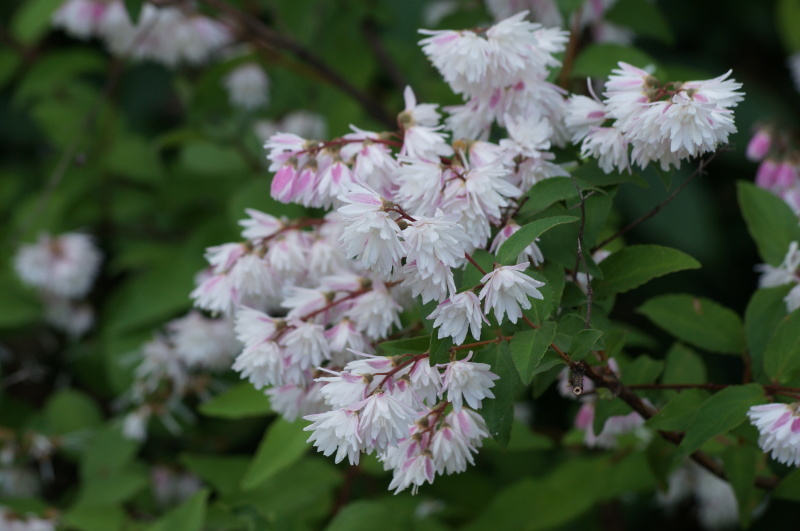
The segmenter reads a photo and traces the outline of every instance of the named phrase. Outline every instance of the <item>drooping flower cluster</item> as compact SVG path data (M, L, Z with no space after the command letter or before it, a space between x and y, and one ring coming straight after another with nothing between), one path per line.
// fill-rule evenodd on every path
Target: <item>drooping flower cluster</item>
M785 201L792 209L800 217L800 154L795 147L797 140L796 132L770 125L763 125L756 129L747 147L747 156L749 160L760 163L756 173L755 181L756 185L770 191Z
M18 276L22 281L38 290L45 307L45 319L53 326L75 337L82 335L91 327L94 321L94 313L90 304L84 300L91 288L99 271L102 255L89 235L78 233L66 233L58 236L41 235L36 243L21 245L14 258L14 266Z
M751 423L760 431L759 444L763 451L770 454L773 458L782 463L791 466L800 466L800 422L799 403L786 404L782 403L773 403L751 407L747 414Z
M131 57L142 60L151 60L170 66L181 64L199 65L206 62L221 49L232 41L231 30L224 25L212 19L185 9L189 7L159 7L144 2L137 23L132 22L123 0L66 0L53 16L53 24L75 37L83 39L99 37L114 55Z
M791 242L786 255L782 263L777 267L767 264L761 264L756 267L756 271L760 272L759 285L760 288L767 288L780 286L788 284L795 284L791 290L784 298L788 312L790 313L800 307L800 274L797 273L800 268L800 251L798 248L798 242Z
M581 155L597 157L599 165L605 172L630 170L631 162L643 168L655 161L666 171L671 166L679 167L681 161L713 151L720 145L726 143L730 134L736 132L732 110L742 99L741 84L729 78L731 72L710 80L662 83L648 71L620 62L605 84L604 100L575 95L570 98L566 120L573 142L581 142Z

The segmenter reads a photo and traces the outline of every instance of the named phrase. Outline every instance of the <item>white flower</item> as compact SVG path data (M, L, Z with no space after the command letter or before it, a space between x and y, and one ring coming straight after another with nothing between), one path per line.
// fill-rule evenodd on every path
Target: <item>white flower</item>
M464 249L469 239L462 228L457 222L461 216L457 214L444 214L441 210L437 210L435 217L426 217L420 216L403 230L403 236L406 243L407 253L407 261L415 261L418 272L423 276L428 276L433 273L435 267L438 261L449 267L459 267L464 261Z
M581 144L581 157L593 156L598 159L598 166L607 174L615 170L621 172L626 170L630 173L630 166L628 154L628 147L629 143L619 129L615 127L595 127L590 129Z
M282 347L275 342L267 340L252 345L246 346L242 353L235 359L232 369L240 373L242 378L247 378L258 390L270 385L284 385L283 359L284 353Z
M459 345L465 340L467 332L470 331L475 339L480 339L482 323L489 323L481 310L478 297L472 291L466 291L455 295L442 303L429 315L427 319L434 319L434 328L438 328L438 335L440 339L447 336L452 337L454 344Z
M54 295L44 295L43 300L45 313L44 318L46 322L55 328L67 333L70 337L77 338L83 336L93 325L95 321L95 314L91 305L83 301L78 301Z
M402 267L401 272L403 279L401 286L410 289L412 297L421 296L423 305L432 300L441 301L456 290L453 272L451 268L437 260L433 265L433 269L425 275L418 271L417 262L408 262Z
M395 194L399 202L411 212L415 212L418 215L433 215L441 203L442 199L441 189L446 177L442 166L439 161L428 161L409 157L399 156L398 160L402 163L393 173L399 186Z
M729 135L736 132L732 117L732 111L721 107L715 102L701 99L699 92L690 97L689 92L682 90L673 96L671 102L661 114L657 121L660 125L662 134L667 135L671 142L669 151L676 152L683 150L691 156L696 156L705 152L712 151L721 143L726 143Z
M445 417L444 422L455 430L473 447L480 447L483 439L489 437L488 429L484 420L480 414L470 409L462 409L459 412L453 411Z
M428 358L424 358L417 361L409 373L410 383L414 392L420 400L430 406L435 405L437 396L441 390L442 380L441 374L437 368L430 365Z
M307 442L313 443L325 456L330 456L336 450L335 462L340 463L346 455L351 465L358 464L362 442L360 431L359 413L349 409L338 409L323 413L307 415L302 418L313 422L310 426L305 427L304 431L313 431Z
M759 285L760 288L767 288L774 287L794 282L798 282L797 272L800 267L800 251L798 248L798 242L792 241L782 263L777 268L768 264L760 264L755 267L756 271L760 272Z
M300 386L293 384L289 384L277 387L271 387L264 392L270 398L270 405L273 410L283 416L287 421L292 422L298 418L308 415L321 413L328 410L324 398L320 392L321 384L317 383L312 383L307 386Z
M366 376L360 374L343 371L338 373L332 373L336 376L316 378L315 381L325 384L320 388L320 393L328 404L334 408L340 408L349 406L366 398L373 380L372 375Z
M770 453L772 457L781 463L791 466L800 466L800 414L798 410L799 403L786 404L778 403L771 404L759 405L751 407L747 414L751 422L760 432L759 444L764 452Z
M237 223L243 227L241 236L249 240L263 240L272 237L284 228L284 222L271 215L248 207L245 211L250 218L241 220Z
M521 227L511 219L497 234L490 247L490 252L496 253L510 236L517 232ZM536 266L544 261L543 254L535 242L540 240L537 238L521 251L517 258L517 262L523 262L527 257Z
M380 452L386 451L388 447L397 445L398 440L404 437L407 433L409 425L413 423L417 415L416 411L387 392L378 390L363 401L353 404L352 408L360 407L360 435L368 452L374 449Z
M291 329L281 337L280 344L284 347L287 358L291 365L302 370L315 368L320 366L324 360L331 358L327 342L324 335L323 326L294 319L289 321Z
M507 315L509 320L514 324L522 315L522 310L530 308L531 304L529 297L543 299L542 294L537 290L545 284L521 273L528 268L529 263L526 262L512 266L500 266L484 276L480 281L485 284L479 295L480 300L484 300L484 313L488 313L490 309L494 312L498 322L502 322L503 316Z
M137 441L145 441L147 434L147 425L152 412L148 406L143 406L129 413L123 419L122 431L125 438Z
M565 123L567 128L571 134L573 143L577 143L583 139L592 129L602 126L607 118L606 113L605 105L601 102L593 98L579 95L573 95L569 98L566 110Z
M346 312L346 316L350 318L355 324L357 329L371 339L380 339L385 337L393 326L400 326L399 312L403 309L394 299L382 283L376 282L372 290L359 296L351 308Z
M49 293L68 298L81 298L88 293L97 274L102 260L102 255L88 235L77 233L67 233L54 237L42 234L36 243L21 246L14 258L15 270L23 282Z
M107 8L107 4L103 1L95 0L66 0L53 15L52 22L54 27L61 27L70 35L80 39L87 39L93 36L97 31Z
M490 371L491 365L481 363L471 362L472 352L463 360L450 362L444 374L440 397L447 393L447 400L452 403L454 413L461 411L464 399L472 409L480 409L483 398L495 398L490 388L495 386L493 381L500 377Z
M257 63L246 63L232 70L224 79L224 83L227 90L229 99L232 106L238 107L249 110L264 106L268 102L269 96L269 78L262 68Z
M440 474L445 473L450 474L464 472L467 468L467 463L474 465L474 460L471 453L476 450L468 442L460 431L445 423L434 435L432 439L431 449L436 467L436 471Z
M791 313L792 312L800 307L800 284L796 285L783 299L787 306L787 312Z
M333 326L324 332L325 337L328 342L329 348L334 365L341 366L352 360L352 356L349 350L360 351L370 348L363 334L357 330L354 322L350 319L344 318Z
M167 324L171 340L174 345L175 351L179 358L190 367L222 368L229 365L231 360L239 345L235 338L233 326L229 320L210 319L206 318L196 311L192 311L182 318L174 320Z
M395 495L412 485L412 494L416 494L419 487L426 482L432 483L435 475L435 467L433 459L429 452L423 452L405 460L400 466L394 470L393 478L389 486L389 490L395 489Z

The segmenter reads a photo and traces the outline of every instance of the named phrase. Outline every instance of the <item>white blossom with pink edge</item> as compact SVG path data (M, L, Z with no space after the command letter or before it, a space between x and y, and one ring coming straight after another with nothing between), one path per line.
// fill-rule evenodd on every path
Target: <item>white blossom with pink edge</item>
M494 312L498 322L502 322L504 315L514 324L522 315L522 310L529 309L532 305L528 297L543 299L543 294L537 289L545 285L523 273L529 266L528 261L512 266L500 266L484 276L481 281L484 285L479 294L479 298L484 301L484 313L488 314L490 310Z
M750 421L760 432L759 445L765 453L770 453L773 459L790 466L800 466L800 411L799 413L800 403L785 404L781 403L752 406L747 413Z

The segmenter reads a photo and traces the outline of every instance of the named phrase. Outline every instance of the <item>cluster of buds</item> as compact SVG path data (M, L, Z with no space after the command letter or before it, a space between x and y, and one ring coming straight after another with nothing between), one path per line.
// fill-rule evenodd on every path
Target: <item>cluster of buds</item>
M74 337L82 336L94 323L94 312L91 306L85 299L91 289L99 270L102 259L102 254L88 235L79 233L67 233L57 236L41 235L36 243L21 245L14 258L14 265L18 276L25 283L37 289L45 307L45 320L54 327Z
M756 175L755 181L758 186L770 191L785 201L799 217L800 215L800 153L797 149L797 139L795 134L770 125L766 125L757 128L747 147L747 156L749 160L760 163Z

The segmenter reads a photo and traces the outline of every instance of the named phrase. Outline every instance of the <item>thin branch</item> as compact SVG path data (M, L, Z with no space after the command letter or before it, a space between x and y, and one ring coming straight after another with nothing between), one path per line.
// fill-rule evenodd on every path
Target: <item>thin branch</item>
M571 30L569 40L565 54L564 64L560 73L559 80L559 86L563 89L567 89L575 59L579 48L581 33L580 24L582 12L582 8L578 8L573 15L573 26Z
M375 57L384 70L394 86L396 90L402 93L409 84L405 76L389 53L381 40L376 21L371 17L365 19L362 25L362 31Z
M301 61L312 68L323 78L359 103L368 114L378 121L392 128L396 126L395 119L375 100L369 95L357 88L340 74L302 45L289 37L278 33L255 18L222 0L200 0L205 4L225 14L258 42L268 48L287 51Z
M629 224L595 246L592 250L592 253L603 247L612 241L625 234L647 220L654 216L659 212L668 204L690 183L699 176L705 174L705 169L722 151L727 151L726 146L722 146L708 157L700 160L699 166L673 193L647 213Z
M581 221L580 222L577 240L577 249L576 264L573 273L573 278L577 278L578 269L580 264L583 264L586 277L586 293L587 297L586 308L586 313L584 326L585 330L591 328L591 321L593 297L593 289L587 261L583 252L583 241L586 219L585 198L573 175L572 180L574 186L578 192L580 200Z

